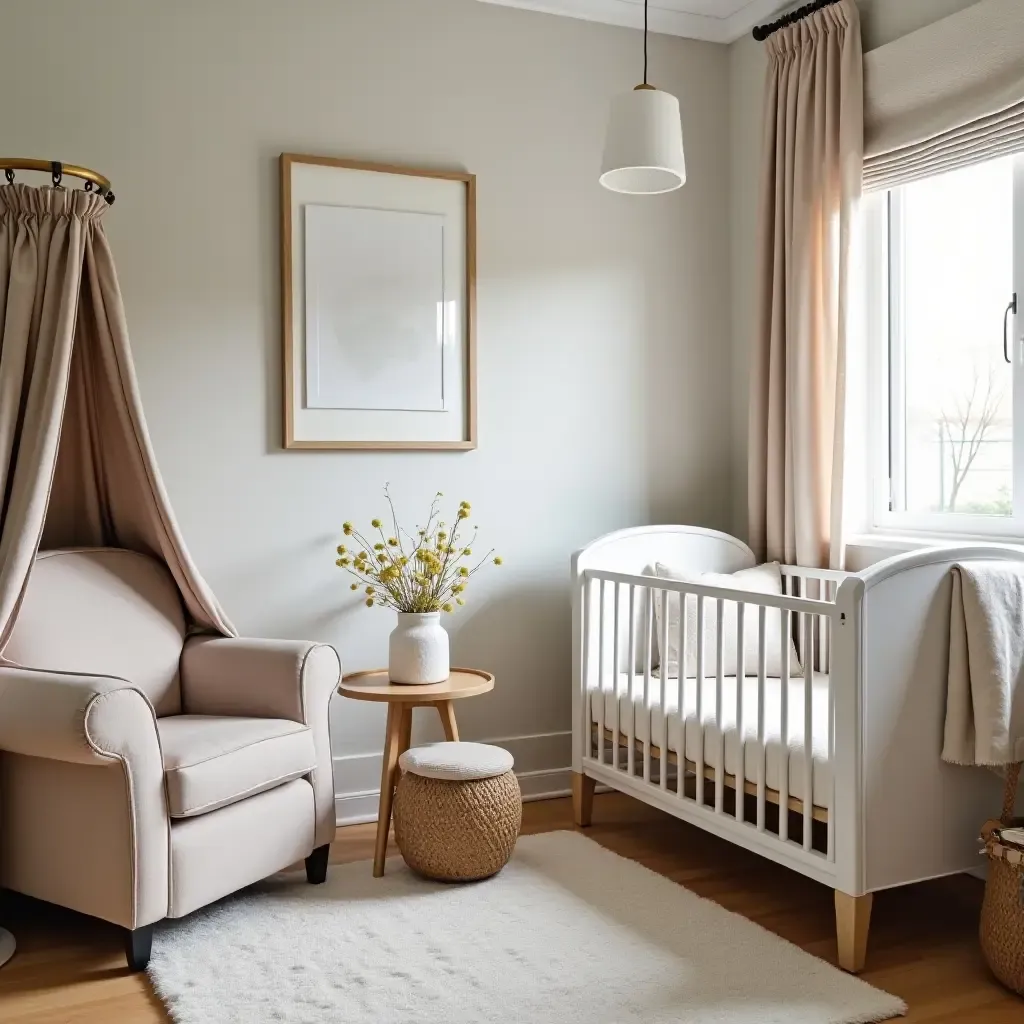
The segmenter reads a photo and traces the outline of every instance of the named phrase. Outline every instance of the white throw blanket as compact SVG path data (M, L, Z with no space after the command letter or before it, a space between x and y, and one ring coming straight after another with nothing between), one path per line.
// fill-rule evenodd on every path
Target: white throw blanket
M943 756L946 761L968 765L1001 765L1024 760L1024 566L1015 561L979 561L957 565L952 569L953 587L950 620L949 670Z

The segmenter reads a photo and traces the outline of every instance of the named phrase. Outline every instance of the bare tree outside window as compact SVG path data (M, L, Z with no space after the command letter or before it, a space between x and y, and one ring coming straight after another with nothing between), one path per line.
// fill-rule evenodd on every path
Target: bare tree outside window
M989 369L983 386L979 369L975 367L971 380L970 388L949 406L942 408L937 422L940 438L940 458L945 469L947 451L953 474L946 495L946 486L941 487L940 512L958 512L957 505L962 487L984 444L989 442L1004 399L1005 387L997 378L993 368ZM971 510L998 514L1002 510L994 508Z

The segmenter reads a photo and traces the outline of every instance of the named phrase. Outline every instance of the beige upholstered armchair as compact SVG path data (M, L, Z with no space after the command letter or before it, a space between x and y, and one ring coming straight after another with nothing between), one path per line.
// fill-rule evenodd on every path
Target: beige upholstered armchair
M340 675L339 657L331 646L302 642L187 636L181 596L167 566L144 555L117 548L41 552L37 557L0 670L0 885L122 925L130 967L141 970L148 961L155 921L181 916L304 858L309 882L323 882L335 827L334 793L327 707Z

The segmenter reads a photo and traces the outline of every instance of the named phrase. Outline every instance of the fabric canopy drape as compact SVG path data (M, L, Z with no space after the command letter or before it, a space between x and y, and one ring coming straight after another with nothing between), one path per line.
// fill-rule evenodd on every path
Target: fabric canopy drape
M1024 0L984 0L865 55L865 149L864 188L869 191L889 189L915 180L1024 150Z
M863 153L863 59L859 14L854 0L841 0L772 35L766 43L769 57L762 166L758 318L752 353L749 435L749 529L751 545L762 557L813 567L843 567L842 531L847 296L854 211L861 189Z
M236 633L190 558L171 511L147 433L130 352L123 306L110 249L101 222L108 205L97 193L13 184L0 187L0 572L0 656L9 638L38 548L112 546L147 553L165 562L178 585L188 616L196 628L232 636Z

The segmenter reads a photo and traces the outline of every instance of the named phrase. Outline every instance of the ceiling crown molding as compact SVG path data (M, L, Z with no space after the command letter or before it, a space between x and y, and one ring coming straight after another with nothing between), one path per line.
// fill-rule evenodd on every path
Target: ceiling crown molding
M729 16L714 16L686 11L686 0L654 0L649 7L650 28L653 32L725 44L733 42L789 4L783 0L752 0ZM643 0L482 0L482 2L638 29L643 29Z

